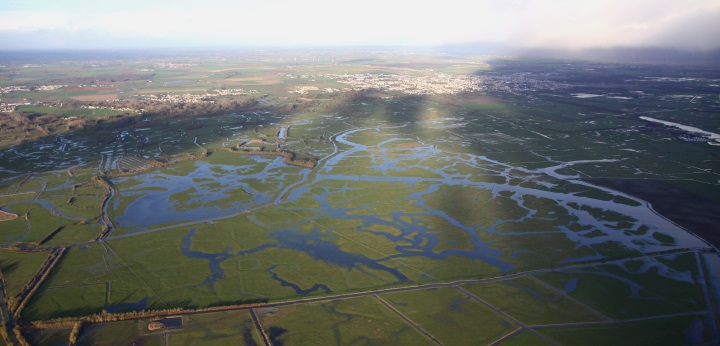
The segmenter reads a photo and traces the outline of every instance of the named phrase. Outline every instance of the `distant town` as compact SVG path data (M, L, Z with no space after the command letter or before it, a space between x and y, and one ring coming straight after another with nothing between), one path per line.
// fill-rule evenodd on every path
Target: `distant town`
M350 86L345 88L331 88L308 85L297 86L291 92L303 95L314 93L340 93L349 91L378 90L410 95L432 95L490 91L515 93L528 92L539 90L558 90L568 88L569 85L539 78L527 73L519 73L501 76L479 75L459 75L427 71L428 75L378 74L371 73L351 74L296 75L283 73L278 74L283 77L307 79L312 83L315 78L327 78ZM161 103L194 103L215 102L217 97L226 96L238 96L260 94L256 89L245 90L240 88L227 89L219 88L202 93L177 93L137 94L129 98ZM15 92L33 92L62 90L69 87L84 88L100 87L98 84L82 84L73 86L65 85L39 85L31 87L21 86L0 87L0 95ZM0 98L0 112L13 112L18 106L37 105L48 105L41 101L25 100L18 102L4 102ZM101 107L94 102L94 109L106 109L128 111L142 111L121 106L112 106L113 102L123 101L120 99L115 98L103 100ZM162 64L162 68L177 68L188 64ZM144 72L152 72L154 69L138 69Z

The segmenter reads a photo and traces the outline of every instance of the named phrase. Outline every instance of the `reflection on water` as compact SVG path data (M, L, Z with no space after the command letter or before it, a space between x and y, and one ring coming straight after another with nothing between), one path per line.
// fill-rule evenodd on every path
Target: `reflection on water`
M214 291L214 285L215 281L225 278L224 272L220 266L222 262L236 256L228 252L232 249L228 247L221 253L205 253L193 250L190 249L193 237L197 229L193 228L183 237L181 248L183 254L188 257L193 258L207 260L209 263L209 267L211 274L200 285L207 285L210 289Z
M402 154L386 155L388 151L356 143L347 139L349 135L369 129L356 129L337 136L336 141L351 148L338 153L326 161L321 168L315 180L355 181L359 180L373 182L399 182L407 184L426 183L434 184L426 191L410 198L419 200L418 205L432 213L441 216L459 229L468 229L441 211L433 210L424 205L420 196L435 191L441 185L469 187L491 191L494 199L502 192L512 192L511 199L524 208L523 196L528 195L554 200L562 206L581 223L603 231L604 236L589 238L578 232L573 232L565 228L559 228L571 241L584 245L589 245L613 241L618 242L630 249L637 249L643 251L655 251L666 249L664 245L647 236L655 231L671 235L679 247L706 246L702 241L657 214L644 203L639 206L634 206L579 196L571 193L533 188L510 184L513 172L521 172L527 175L525 179L551 178L567 180L575 184L583 185L642 202L633 197L589 184L557 173L559 169L575 164L593 162L603 163L608 160L587 161L583 160L563 163L553 167L532 170L508 165L481 155L463 154L452 154L440 151L436 147L429 145L403 150ZM608 226L608 221L596 218L586 211L569 207L571 203L606 211L611 211L623 215L630 215L640 224L648 226L651 230L644 235L631 235L616 231ZM352 163L353 157L364 156L376 158L381 164L372 166L382 174L362 177L333 173L336 167L344 160ZM478 182L463 174L453 173L454 165L460 162L480 172L490 173L502 178L503 183ZM435 178L396 176L386 176L387 170L404 171L411 168L420 168L431 171L441 177ZM298 198L309 190L297 189L288 199ZM440 168L438 164L426 165L422 162L431 159L444 163ZM490 227L484 231L496 234L503 234ZM397 138L384 141L383 145L395 140L410 138ZM412 163L400 165L404 161Z
M287 248L304 252L314 258L320 260L336 265L348 268L359 268L358 265L363 265L372 269L386 271L393 275L401 282L405 282L409 281L407 277L394 268L390 268L383 265L362 255L353 254L342 251L333 243L329 241L321 239L321 234L317 232L313 232L306 234L293 231L278 231L269 235L276 239L281 248Z
M305 295L316 292L321 289L326 293L332 292L329 287L324 284L320 284L316 283L311 288L307 289L303 289L299 286L282 278L277 274L272 271L278 266L273 264L267 271L267 272L271 273L273 279L279 282L281 286L289 287L293 289L295 293L301 295Z
M186 175L175 175L158 172L144 174L130 178L119 178L117 184L121 184L129 179L142 181L141 183L127 188L120 189L117 201L113 203L115 211L123 213L116 217L118 224L132 233L148 227L165 223L210 219L238 212L260 204L270 202L276 194L294 174L286 173L277 168L283 167L282 158L273 158L253 157L257 164L266 164L261 172L248 174L253 165L240 166L213 164L203 161L194 161L194 170ZM261 183L276 186L275 190L261 192L255 191L247 181L253 179ZM132 200L123 211L118 210L123 199ZM239 189L249 199L241 200L237 198Z
M479 155L446 153L426 144L391 152L386 145L411 139L400 136L386 140L375 146L363 145L349 141L347 136L365 129L357 129L337 135L335 140L350 149L338 150L322 161L315 171L301 170L302 182L293 188L287 183L289 174L277 169L283 165L280 158L254 157L256 163L266 165L262 171L254 174L248 166L221 165L198 161L187 175L176 176L158 172L139 176L140 184L120 190L121 199L139 197L129 204L117 219L121 225L134 231L161 223L194 220L206 220L239 212L258 205L292 204L302 198L311 197L320 206L302 208L314 212L308 221L317 218L359 221L355 230L386 238L394 243L394 253L376 260L342 250L332 241L333 233L321 234L317 229L306 234L297 230L298 225L287 225L283 219L264 224L250 216L250 221L263 228L276 230L269 235L275 242L234 253L228 248L219 253L204 253L189 249L196 229L191 229L183 239L182 250L187 257L207 260L211 274L200 285L207 285L212 289L216 281L225 278L220 264L230 258L249 255L270 248L292 249L333 265L354 269L370 268L391 273L399 283L410 281L401 271L383 264L396 258L420 256L431 259L446 259L451 256L478 259L505 272L514 270L513 260L526 249L509 249L514 252L508 257L491 242L481 239L482 234L504 237L543 233L562 234L579 248L605 243L620 244L629 250L648 251L666 250L669 246L653 238L654 233L670 234L676 247L706 246L703 242L656 214L646 205L633 206L566 193L557 187L562 180L587 186L591 185L557 173L559 169L587 161L566 162L553 167L534 170L511 166ZM449 215L446 211L429 206L428 200L444 186L450 186L489 191L488 204L498 198L514 202L526 215L506 220L498 216L489 226L467 225ZM348 184L358 182L400 183L407 187L407 200L421 211L412 214L381 210L379 214L359 214L367 205L348 207L340 203L330 203L332 196L353 190ZM536 216L543 211L531 206L532 196L549 200L573 222L586 227L584 231L572 230L566 225L553 226L551 230L503 231L498 227L510 222L522 222L529 219L555 220ZM436 249L441 242L439 235L443 230L421 222L412 221L409 217L431 217L440 218L470 239L469 247L458 249L451 248ZM324 283L318 283L306 290L280 276L277 264L265 270L282 286L291 287L298 295L331 290ZM663 277L684 281L693 279L686 273L674 271L661 263L649 261L635 271L654 271ZM378 174L360 176L343 173L356 157L370 158L375 164L365 168L374 169ZM623 232L618 221L605 220L607 211L632 216L632 227L645 226L645 231ZM254 191L243 179L255 179L277 187L273 191ZM405 172L409 169L420 169L434 172L434 177L394 176L389 173ZM495 177L491 182L473 180L473 174L457 170L458 163L467 166L470 170ZM564 259L563 263L603 259L605 255L597 254ZM539 180L542 184L510 184L519 171L527 181ZM246 201L229 198L239 188L250 196ZM397 234L372 230L371 226L379 225L398 230ZM565 286L565 292L575 291L578 279L570 279ZM171 196L184 193L186 201L174 200ZM342 187L323 182L348 182ZM631 284L628 279L612 275L616 279ZM630 285L635 291L642 287Z

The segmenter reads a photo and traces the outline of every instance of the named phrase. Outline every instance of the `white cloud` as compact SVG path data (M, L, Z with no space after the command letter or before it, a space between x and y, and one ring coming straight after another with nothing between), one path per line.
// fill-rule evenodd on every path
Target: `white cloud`
M51 12L9 11L11 12L0 12L0 32L23 32L45 30L68 29L70 21L69 17L63 13Z
M238 45L247 44L296 45L385 44L428 45L449 43L484 42L519 47L555 47L576 48L606 46L667 45L695 48L719 47L717 26L711 18L720 18L720 0L690 0L682 1L660 0L553 0L519 0L511 1L489 0L446 0L439 2L396 0L368 0L361 2L348 2L324 0L292 1L288 0L241 2L229 1L192 1L120 5L98 2L92 7L58 9L53 12L0 12L0 33L7 35L37 30L53 30L69 39L83 31L101 33L111 38L164 42L186 42L192 46L204 43ZM77 46L92 42L75 42Z

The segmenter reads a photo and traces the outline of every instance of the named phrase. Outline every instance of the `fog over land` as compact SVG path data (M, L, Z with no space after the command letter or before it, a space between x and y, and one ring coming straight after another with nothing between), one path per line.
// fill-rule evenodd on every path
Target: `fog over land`
M697 50L711 50L720 48L720 2L711 0L695 0L685 1L655 0L622 1L618 0L558 1L521 0L511 1L483 0L473 2L454 0L438 2L386 1L342 2L322 0L298 1L281 0L260 2L239 1L128 1L121 3L106 1L83 2L79 1L15 1L0 3L0 40L4 49L97 49L166 47L257 46L338 46L371 45L432 46L471 44L477 47L514 48L551 48L574 49L620 47L658 47Z

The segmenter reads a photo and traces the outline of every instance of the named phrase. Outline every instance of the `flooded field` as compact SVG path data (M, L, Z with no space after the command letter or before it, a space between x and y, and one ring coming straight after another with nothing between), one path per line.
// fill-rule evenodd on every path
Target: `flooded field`
M208 115L164 118L148 113L127 124L100 123L93 129L71 131L16 143L0 150L0 210L10 217L0 223L0 270L12 299L3 307L26 325L65 318L85 320L80 342L112 338L120 329L126 342L199 342L210 336L222 343L305 343L309 335L325 343L430 343L453 344L572 343L583 333L602 335L608 343L624 339L634 327L648 334L653 324L666 326L663 335L673 342L700 344L718 341L720 287L716 238L693 227L711 228L713 208L698 212L689 198L707 206L720 192L717 146L682 140L676 131L714 131L715 121L700 117L697 108L713 115L718 104L700 79L644 81L647 73L633 67L603 66L617 74L606 85L636 79L631 89L597 88L582 81L602 78L589 69L568 75L569 64L517 66L513 61L494 64L494 75L464 67L484 89L455 94L407 94L381 88L344 95L319 93L339 83L330 73L317 79L317 94L294 95L310 78L277 75L291 86L262 86L267 94L247 109ZM22 330L26 338L41 344L67 338L70 326ZM182 88L190 79L176 77L155 81L156 87ZM677 91L664 84L681 84L694 98L672 97ZM683 115L694 128L665 127ZM552 69L553 73L522 74L523 68ZM393 62L376 66L380 71L399 73ZM109 316L131 316L132 320L109 323ZM368 67L348 65L360 71Z

